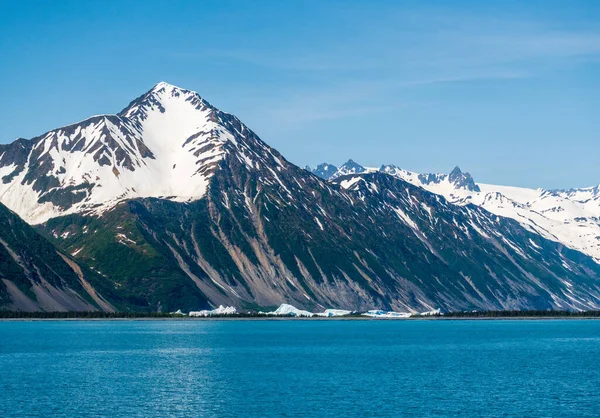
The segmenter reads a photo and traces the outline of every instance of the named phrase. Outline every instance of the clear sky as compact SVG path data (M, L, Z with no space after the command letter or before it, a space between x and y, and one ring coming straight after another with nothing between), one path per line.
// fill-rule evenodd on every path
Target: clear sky
M416 172L449 172L456 164L482 182L533 187L562 188L600 184L600 1L554 0L442 1L240 1L14 1L0 0L0 78L2 82L0 143L33 136L96 114L117 112L160 80L196 91L220 109L233 113L289 160L301 166L327 161L338 165L350 158L370 167L390 163Z

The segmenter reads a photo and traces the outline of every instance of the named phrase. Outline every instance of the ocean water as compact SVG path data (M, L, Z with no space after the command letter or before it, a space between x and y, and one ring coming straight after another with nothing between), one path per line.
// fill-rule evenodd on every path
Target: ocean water
M0 416L211 417L246 417L297 416L320 417L417 417L441 416L588 417L600 416L600 320L449 321L437 320L410 321L376 320L369 321L289 320L172 321L68 321L0 322Z

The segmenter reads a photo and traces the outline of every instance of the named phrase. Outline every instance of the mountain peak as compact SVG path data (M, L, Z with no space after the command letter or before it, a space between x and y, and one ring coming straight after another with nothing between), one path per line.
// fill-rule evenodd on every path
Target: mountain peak
M454 166L456 167L450 172L449 177L450 181L454 181L452 180L459 177L463 174L461 170L458 166Z
M448 176L448 181L453 184L458 188L462 188L470 191L479 192L480 190L479 186L475 182L471 175L468 173L463 173L457 165L451 172Z
M345 175L356 174L361 173L366 171L365 167L362 166L351 159L350 159L339 168L331 177L331 180Z
M344 162L343 166L356 166L360 164L357 164L354 160L350 159L345 163Z
M190 97L194 97L203 100L199 93L191 90L179 87L163 81L159 82L143 95L140 97L155 96L160 96L182 98L186 99Z
M124 109L118 115L137 121L145 121L151 113L159 113L163 114L168 110L172 109L181 115L186 114L186 119L190 117L195 118L194 114L215 110L213 106L205 100L196 92L178 87L161 81L151 89L134 100Z
M353 170L356 172L361 172L365 170L365 168L351 159L348 160L348 161L343 164L340 168L340 169Z
M164 81L159 81L151 90L151 91L155 91L163 89L174 90L187 90L171 84Z
M99 115L71 125L50 131L29 141L0 148L0 194L2 201L31 223L39 223L58 215L92 210L98 212L106 209L125 199L141 197L165 197L178 200L197 200L204 196L210 179L227 150L249 148L242 140L250 139L251 133L235 118L218 110L200 97L197 93L174 86L165 82L161 82L134 100L117 115ZM246 157L251 153L243 150ZM235 143L228 147L229 140ZM24 187L13 187L16 183Z

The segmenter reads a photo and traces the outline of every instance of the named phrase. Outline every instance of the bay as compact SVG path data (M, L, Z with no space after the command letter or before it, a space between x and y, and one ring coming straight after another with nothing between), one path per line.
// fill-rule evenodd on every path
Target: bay
M366 320L222 320L108 321L0 321L0 417L34 416L187 417L273 417L277 416L354 417L513 416L517 417L598 416L600 412L600 320Z

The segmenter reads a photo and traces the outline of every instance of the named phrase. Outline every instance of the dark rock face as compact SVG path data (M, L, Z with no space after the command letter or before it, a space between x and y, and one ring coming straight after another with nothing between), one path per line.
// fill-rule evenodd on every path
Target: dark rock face
M427 185L434 183L435 184L440 183L445 177L445 175L428 173L426 174L419 174L419 176L418 177L422 184Z

